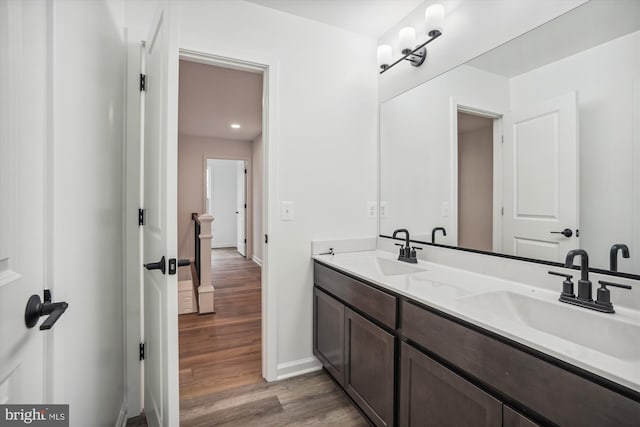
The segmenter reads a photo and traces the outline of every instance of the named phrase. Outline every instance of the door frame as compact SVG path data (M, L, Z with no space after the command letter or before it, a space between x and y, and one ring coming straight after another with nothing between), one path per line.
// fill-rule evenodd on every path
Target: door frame
M452 96L450 100L450 119L451 127L450 132L451 162L450 169L451 191L450 212L451 238L454 246L458 246L458 125L457 114L460 112L493 119L493 211L492 252L500 252L501 248L502 224L502 216L501 212L502 204L502 117L504 113L494 106L485 105L481 103Z
M246 240L245 249L245 254L244 258L251 259L254 253L253 246L253 206L252 202L253 190L252 182L253 172L253 164L252 159L248 156L238 156L204 155L202 160L203 162L203 188L204 190L202 202L202 212L207 212L206 200L207 196L207 188L209 184L207 181L207 160L214 160L244 161L247 172L244 177L245 191L245 202L246 206L244 231Z
M209 65L263 74L263 101L262 124L263 156L263 231L265 236L277 234L278 225L277 186L278 178L277 174L278 88L278 57L240 52L207 52L200 50L179 48L179 59ZM277 239L270 237L268 244L263 243L263 252L261 282L262 298L261 304L262 330L262 375L268 382L277 380L277 310L276 269Z

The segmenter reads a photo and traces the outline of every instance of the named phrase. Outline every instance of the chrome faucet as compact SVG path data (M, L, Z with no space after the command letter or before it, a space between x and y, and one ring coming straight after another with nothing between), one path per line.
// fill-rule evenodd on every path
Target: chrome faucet
M410 237L409 233L407 229L398 229L393 232L392 238L396 238L397 234L401 233L405 233L405 247L400 244L395 244L400 247L398 259L400 261L411 263L417 263L416 249L422 249L420 248L410 246Z

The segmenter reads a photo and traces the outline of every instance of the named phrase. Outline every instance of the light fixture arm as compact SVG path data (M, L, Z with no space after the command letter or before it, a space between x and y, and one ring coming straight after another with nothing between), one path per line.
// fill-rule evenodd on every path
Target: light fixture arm
M404 60L410 61L412 65L417 66L421 65L424 61L426 57L427 53L425 46L430 43L437 38L443 34L439 31L435 30L428 33L430 38L426 41L391 64L383 68L382 69L379 74L381 74L385 72L396 65Z

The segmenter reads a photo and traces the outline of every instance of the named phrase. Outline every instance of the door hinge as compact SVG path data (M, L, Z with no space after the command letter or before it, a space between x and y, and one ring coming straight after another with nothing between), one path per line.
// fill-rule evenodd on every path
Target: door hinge
M501 135L501 143L504 143L504 135Z
M144 343L140 343L139 346L139 360L141 360L141 361L145 359L145 345Z
M265 244L268 244L268 236L269 235L265 234Z
M244 206L245 210L247 208L247 204L245 202Z
M504 207L501 207L501 215L504 216Z
M138 212L138 220L139 226L145 225L144 224L144 209L139 209Z
M244 241L245 245L247 243L247 239L245 237Z
M244 172L246 174L247 174L247 170L245 167Z
M146 91L146 75L141 73L140 76L140 91L142 92Z

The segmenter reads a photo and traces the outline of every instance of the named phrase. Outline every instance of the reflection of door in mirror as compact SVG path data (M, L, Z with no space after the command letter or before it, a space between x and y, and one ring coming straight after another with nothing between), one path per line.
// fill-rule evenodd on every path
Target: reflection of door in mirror
M457 124L458 148L458 246L485 251L494 251L493 244L493 217L494 213L493 196L494 167L493 160L493 123L495 119L458 110Z
M578 174L577 95L573 92L509 112L504 117L503 170L503 204L504 208L502 238L503 243L502 252L523 257L562 262L567 251L579 247L578 228ZM565 229L573 230L572 235L559 233Z

